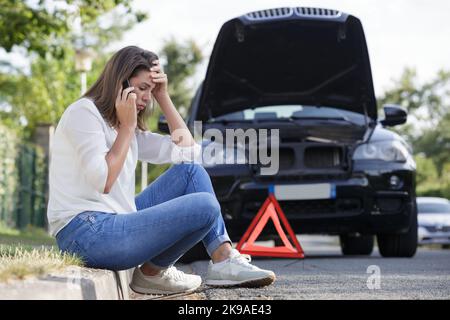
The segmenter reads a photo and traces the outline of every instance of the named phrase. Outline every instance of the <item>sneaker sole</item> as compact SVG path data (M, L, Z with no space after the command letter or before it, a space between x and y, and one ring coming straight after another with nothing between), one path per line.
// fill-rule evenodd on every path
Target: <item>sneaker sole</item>
M141 294L160 294L165 295L183 293L190 293L194 291L200 287L200 285L197 287L187 290L172 291L162 290L150 288L144 288L130 284L130 288L134 291Z
M256 279L239 281L223 280L206 280L205 283L206 285L216 287L244 287L253 288L267 286L271 284L276 280L276 276L269 276L271 277L267 277Z

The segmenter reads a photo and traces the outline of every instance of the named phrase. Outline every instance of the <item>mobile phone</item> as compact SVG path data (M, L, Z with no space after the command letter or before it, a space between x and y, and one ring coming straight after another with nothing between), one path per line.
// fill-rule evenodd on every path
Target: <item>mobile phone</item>
M130 84L128 79L126 79L126 80L122 82L122 91L131 86L130 85ZM127 93L127 97L128 99L128 95Z
M130 87L130 84L128 79L127 78L124 82L123 80L122 86L122 90L126 89L126 88Z

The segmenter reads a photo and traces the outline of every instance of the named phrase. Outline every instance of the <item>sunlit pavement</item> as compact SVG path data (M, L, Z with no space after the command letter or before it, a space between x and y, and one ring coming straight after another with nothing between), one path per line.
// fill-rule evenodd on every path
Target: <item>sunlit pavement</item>
M233 289L222 289L203 287L202 298L209 299L358 299L450 299L450 250L441 250L420 247L414 258L382 258L376 248L371 256L344 257L341 253L337 237L315 236L299 236L298 238L305 252L305 258L296 260L275 258L254 259L253 263L262 268L274 270L277 275L277 282L267 287L256 289L237 288ZM207 261L197 261L190 265L194 272L203 276L206 275Z
M371 256L344 257L341 253L338 237L318 236L308 236L302 235L297 237L305 253L305 259L254 258L253 263L262 268L274 270L277 276L276 282L269 286L257 289L239 288L213 288L203 285L197 292L187 295L162 296L133 294L132 299L183 299L190 300L241 299L270 300L331 299L335 300L346 299L450 299L450 250L443 250L427 247L419 247L418 251L414 258L382 258L376 247ZM203 278L206 274L208 261L199 261L186 265L180 264L176 266L186 272L200 274ZM256 243L260 245L273 246L272 241Z

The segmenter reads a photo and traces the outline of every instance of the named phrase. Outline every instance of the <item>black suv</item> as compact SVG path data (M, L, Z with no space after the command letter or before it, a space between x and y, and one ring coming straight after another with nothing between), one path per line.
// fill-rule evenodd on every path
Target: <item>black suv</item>
M279 129L279 172L275 175L261 175L261 166L253 164L225 164L206 166L212 180L232 240L238 242L265 199L270 186L274 187L277 198L295 233L340 235L343 255L366 255L372 253L375 234L380 252L383 257L413 257L417 247L417 212L415 194L415 166L410 147L399 135L384 128L406 122L407 114L402 108L392 105L384 106L385 119L378 120L369 56L362 25L358 18L335 10L297 7L271 9L252 12L230 20L223 25L217 38L209 63L205 79L195 95L189 112L188 125L192 129L195 121L202 121L204 130L213 128L222 131L232 128ZM277 233L269 226L267 238Z

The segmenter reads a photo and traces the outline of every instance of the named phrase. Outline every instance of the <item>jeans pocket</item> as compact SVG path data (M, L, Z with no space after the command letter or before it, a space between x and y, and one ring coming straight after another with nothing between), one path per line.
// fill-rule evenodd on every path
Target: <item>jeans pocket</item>
M99 219L103 213L102 212L90 211L86 211L78 215L78 218L85 222L93 232L96 233L100 230L101 226L102 219Z

